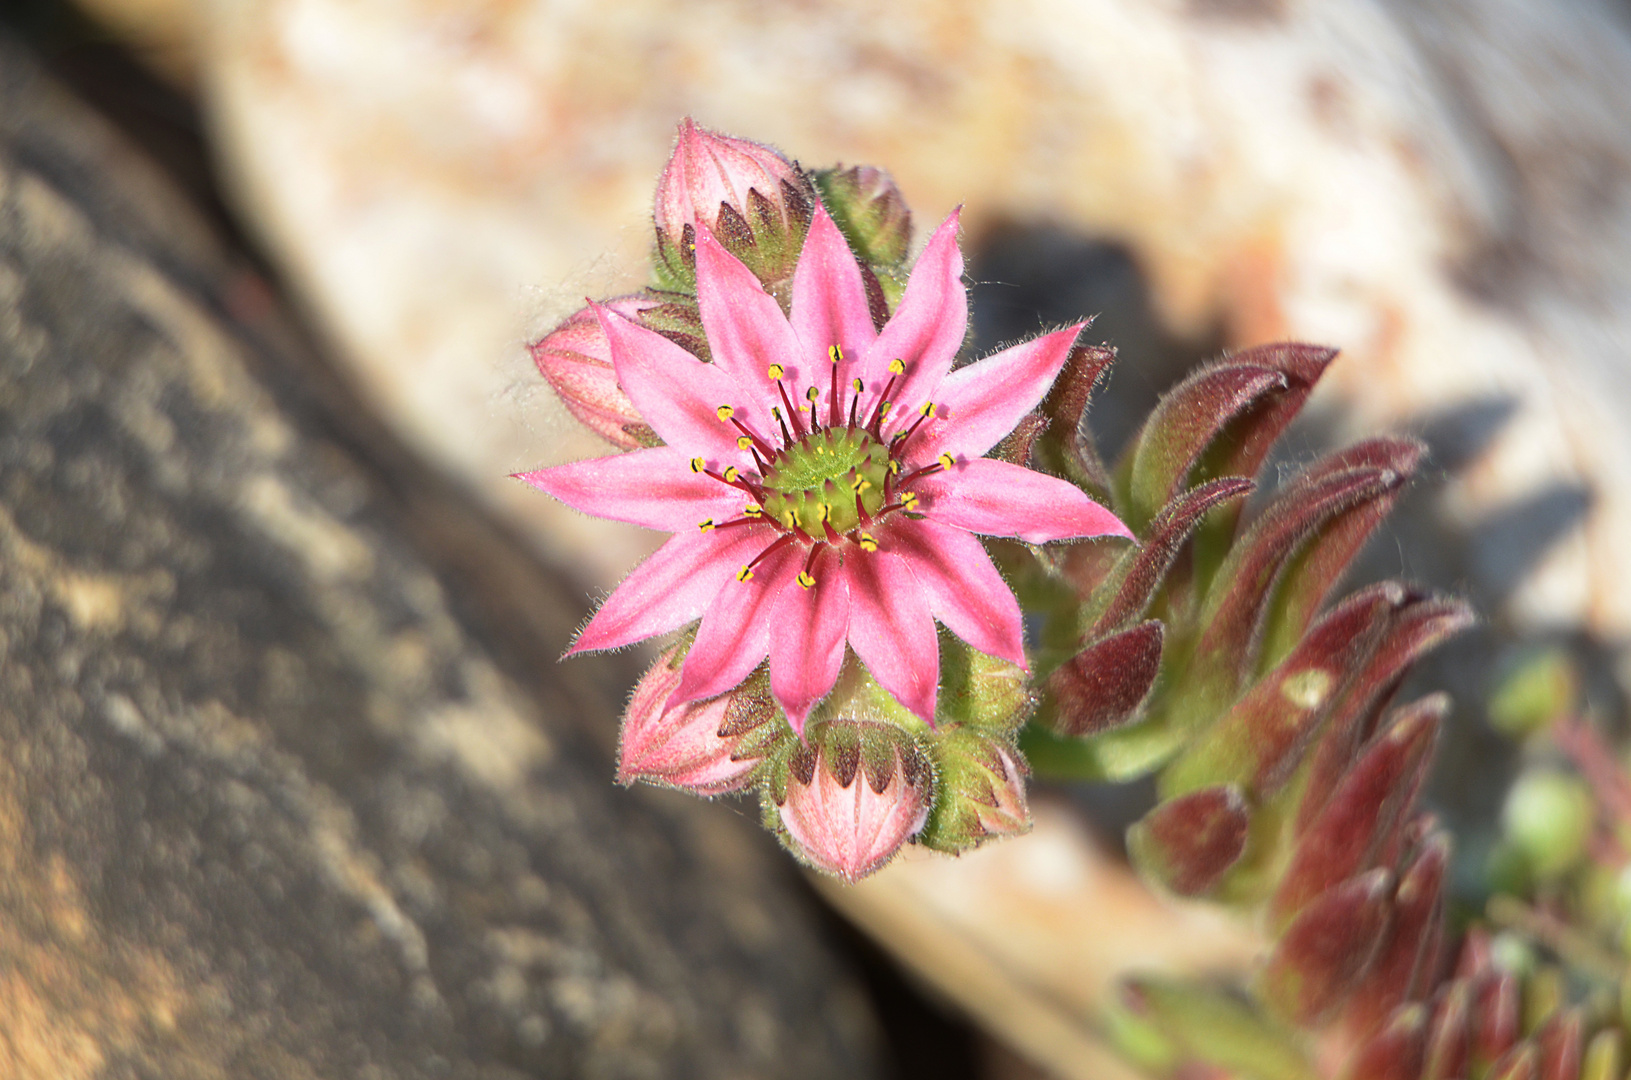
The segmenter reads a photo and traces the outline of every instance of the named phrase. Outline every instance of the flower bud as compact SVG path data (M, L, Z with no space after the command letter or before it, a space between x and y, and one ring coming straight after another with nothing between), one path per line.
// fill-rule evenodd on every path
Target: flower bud
M1025 834L1031 827L1025 784L1029 771L1022 756L1007 742L962 726L945 728L935 734L939 773L939 792L921 840L930 849L951 853L965 851L991 839Z
M624 716L620 740L618 781L626 785L638 780L687 790L710 797L743 789L779 734L791 738L791 729L776 723L777 714L761 672L736 689L713 699L664 707L679 682L683 647L677 646L665 652L637 684Z
M528 348L536 366L576 419L616 446L627 449L658 445L659 441L619 385L612 365L609 343L593 310L585 307ZM604 306L632 318L661 304L659 299L643 293L607 301Z
M710 231L769 286L790 277L814 208L810 184L795 164L769 146L703 129L688 118L681 122L677 144L660 178L654 208L657 243L656 266L665 286L688 292L694 287L695 233L699 224Z
M1543 880L1555 879L1573 868L1585 855L1596 817L1596 807L1588 787L1574 775L1551 769L1534 769L1522 776L1509 792L1503 812L1506 841L1520 852L1532 874Z
M816 174L815 181L827 209L862 262L876 266L894 266L903 262L909 250L912 228L910 212L904 198L890 175L884 170L869 165L824 170Z
M923 828L933 799L935 783L930 760L907 733L889 724L835 719L806 730L806 741L793 748L780 781L766 786L789 847L808 864L853 883L877 870L889 860L907 840Z

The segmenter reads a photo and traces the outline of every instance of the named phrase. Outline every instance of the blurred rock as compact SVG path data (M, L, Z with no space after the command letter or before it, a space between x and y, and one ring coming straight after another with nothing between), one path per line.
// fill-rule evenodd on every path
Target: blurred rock
M583 611L578 589L543 568L452 485L399 448L347 391L301 349L263 282L232 264L157 178L84 110L41 82L27 58L0 41L0 654L0 1075L21 1080L107 1076L844 1077L874 1074L868 1005L811 927L811 912L760 832L726 809L628 793L611 785L614 711L632 673L614 662L553 663Z

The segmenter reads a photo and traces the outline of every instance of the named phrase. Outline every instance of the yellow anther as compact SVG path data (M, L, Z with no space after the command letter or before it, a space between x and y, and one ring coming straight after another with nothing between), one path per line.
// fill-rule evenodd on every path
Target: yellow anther
M904 362L899 358L894 358L888 366L888 371L894 374L902 374L904 371Z
M791 509L787 509L782 516L782 522L784 526L790 529L794 527L796 523L796 513Z
M797 578L798 583L802 588L807 589L811 588L816 583L814 577L807 572L801 571Z
M811 386L806 393L807 400L813 403L819 398L819 391L815 386Z
M714 529L715 527L715 523L713 519L707 519L699 523L699 530L705 533Z
M705 459L701 457L693 457L690 462L691 470L695 473L702 473L706 467Z
M863 381L857 377L852 381L852 389L858 394L862 392L864 388Z
M828 353L830 361L835 364L840 363L843 359L843 351L839 345L834 344L829 347Z
M891 459L888 466L891 474L898 475L901 470L901 462L897 459Z
M852 491L858 492L870 487L870 482L863 476L856 474L851 482Z
M825 503L821 504L820 517L821 522L825 523L829 521L831 516L832 508L830 504Z
M740 470L734 466L730 466L724 471L723 476L726 482L734 483L740 476Z
M935 402L929 401L924 404L920 410L921 414L925 417L934 417L937 408Z
M860 532L858 542L862 549L869 552L877 550L878 545L874 537L870 533Z
M911 509L915 507L918 501L918 497L916 493L912 492L906 492L901 495L901 502L904 508Z
M881 421L883 417L887 416L892 407L892 402L888 401L883 401L880 406L878 414Z
M953 456L948 452L943 452L938 457L938 461L942 468L948 470L952 468L955 462Z
M736 443L739 449L746 450L750 448L753 444L753 439L747 435L742 435L737 438Z
M716 410L716 414L721 421L729 421L734 414L734 410L732 406L727 404L719 406Z
M746 582L752 579L754 575L749 566L745 565L736 573L736 579L740 582Z
M785 374L785 367L778 363L772 363L768 369L768 377L773 380L780 380Z
M757 518L762 517L764 512L761 506L755 504L751 504L744 507L742 512L746 516L752 518Z

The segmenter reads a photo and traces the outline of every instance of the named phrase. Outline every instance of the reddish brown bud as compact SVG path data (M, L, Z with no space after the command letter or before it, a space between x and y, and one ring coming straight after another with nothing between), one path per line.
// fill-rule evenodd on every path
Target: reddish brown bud
M1400 711L1389 727L1370 743L1326 804L1318 818L1300 835L1293 857L1269 906L1270 925L1282 927L1302 906L1334 884L1374 865L1381 850L1395 835L1422 778L1440 724L1448 708L1448 697L1436 694Z
M908 254L912 231L911 213L899 188L887 172L872 166L852 166L820 171L814 178L826 207L863 264L875 266L893 266L902 263Z
M1159 670L1163 644L1163 626L1152 620L1092 643L1050 674L1047 685L1055 703L1053 728L1061 735L1079 737L1090 735L1130 721L1152 688Z
M1343 1073L1343 1080L1418 1080L1425 1058L1427 1027L1427 1011L1422 1005L1414 1004L1400 1008L1391 1015L1386 1025L1364 1042L1355 1053Z
M1332 1018L1373 962L1389 921L1394 881L1391 872L1378 868L1333 887L1304 907L1279 939L1259 979L1265 1004L1281 1017L1300 1026L1310 1026Z
M1258 346L1230 355L1230 362L1276 370L1285 377L1285 387L1278 392L1265 395L1230 424L1224 444L1228 447L1213 464L1213 475L1254 476L1276 440L1300 411L1313 388L1337 353L1337 349L1301 343L1283 342Z
M1244 849L1250 825L1250 811L1242 792L1232 785L1202 789L1160 804L1127 832L1129 853L1142 875L1179 895L1199 896L1213 889L1240 857Z

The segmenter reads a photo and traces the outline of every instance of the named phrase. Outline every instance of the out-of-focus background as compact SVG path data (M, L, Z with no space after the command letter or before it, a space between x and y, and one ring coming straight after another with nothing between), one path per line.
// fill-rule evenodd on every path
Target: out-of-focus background
M14 0L4 14L12 232L39 240L27 176L89 206L96 190L161 185L213 254L152 254L155 271L222 300L200 317L276 327L296 353L233 337L280 410L319 415L320 436L363 462L359 489L436 525L411 536L450 595L447 616L498 655L493 693L456 695L466 713L438 728L480 785L515 785L572 820L572 793L504 766L554 723L584 729L583 770L605 762L627 669L613 662L586 673L593 709L550 698L554 656L504 635L502 579L460 594L452 565L550 566L556 636L660 538L567 512L506 475L603 451L534 372L523 347L583 303L642 285L652 191L680 117L775 145L806 164L873 163L891 170L924 228L964 204L979 348L1084 314L1122 357L1091 422L1110 451L1164 386L1216 351L1291 337L1342 347L1297 438L1307 452L1374 429L1415 432L1432 446L1431 475L1368 557L1369 573L1398 573L1473 597L1488 623L1424 673L1465 705L1434 785L1473 866L1507 766L1475 708L1507 654L1540 641L1565 641L1589 664L1595 703L1613 715L1631 675L1623 654L1631 607L1631 7L1606 0L1454 0L1428 5L1362 0L970 0L904 3L633 0L599 7L554 0ZM759 851L735 887L771 890L734 958L711 970L706 940L645 963L626 935L690 933L719 915L717 896L689 883L696 907L599 924L592 941L481 916L423 931L414 904L436 911L436 867L380 849L322 871L357 907L355 930L399 942L407 989L440 1033L414 1058L300 1046L392 1044L365 1003L345 1020L294 1024L280 994L336 995L321 928L287 975L257 983L255 962L188 940L209 910L130 921L107 906L142 901L153 879L95 898L99 870L51 858L32 803L11 798L31 849L11 863L44 891L12 893L11 911L43 910L39 896L89 895L80 918L123 926L107 954L139 952L173 999L166 1012L88 1008L74 953L1 930L0 1051L25 1075L108 1076L123 1062L190 1062L200 1075L325 1075L339 1063L409 1074L434 1056L455 1074L782 1075L796 1046L810 1075L1115 1076L1098 1034L1113 979L1132 968L1238 968L1252 955L1251 929L1149 898L1120 868L1117 831L1145 795L1136 790L1042 792L1035 835L956 861L912 855L859 888L799 884L777 854ZM686 1047L696 964L734 1009L728 1065ZM268 510L318 563L368 559L371 545ZM344 754L323 774L314 744L274 739L265 753L307 754L274 789L313 783L350 798ZM631 801L657 821L753 817L743 804L681 809L668 798L617 791L594 798ZM777 928L796 925L809 954L798 993L755 989L779 978ZM504 848L549 890L549 864L531 816ZM137 148L52 157L59 124ZM695 826L718 846L756 843L729 821ZM363 722L315 700L300 715L336 726ZM189 1044L192 1015L240 1032ZM467 515L500 540L460 534L448 515ZM617 896L622 863L582 895ZM506 694L542 703L492 720ZM259 487L262 510L301 499ZM579 925L539 900L550 926ZM817 1011L817 1033L784 1017ZM257 844L255 817L231 844ZM448 494L415 502L418 482ZM89 107L57 103L58 84ZM327 387L305 406L303 380Z

